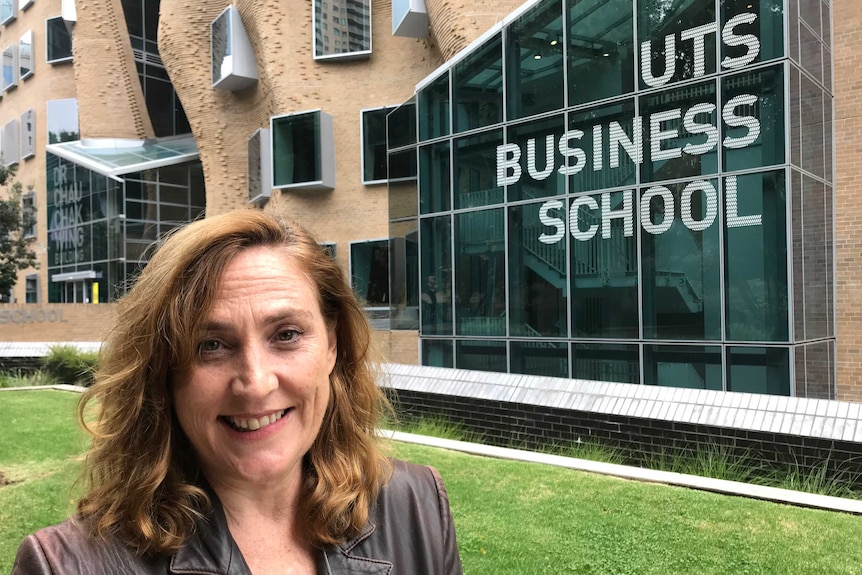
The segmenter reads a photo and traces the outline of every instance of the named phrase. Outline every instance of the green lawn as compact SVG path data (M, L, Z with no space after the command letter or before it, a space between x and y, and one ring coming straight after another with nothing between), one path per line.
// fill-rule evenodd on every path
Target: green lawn
M436 466L442 474L449 490L465 571L468 575L493 574L726 574L846 574L862 572L862 517L798 508L659 485L638 483L546 466L477 457L414 445L394 444L393 454L404 459ZM0 446L0 469L9 479L22 481L0 488L0 573L9 572L19 540L37 527L61 520L69 510L74 469L71 459L80 449L83 439L74 429L73 409L78 396L61 391L0 392L0 419L4 438Z

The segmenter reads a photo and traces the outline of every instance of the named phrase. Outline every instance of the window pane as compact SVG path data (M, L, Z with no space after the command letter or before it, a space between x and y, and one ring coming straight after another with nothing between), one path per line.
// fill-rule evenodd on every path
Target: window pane
M477 340L456 341L456 369L462 369L498 372L507 373L506 348L505 342L499 341Z
M701 389L722 390L722 365L721 348L717 346L661 346L645 345L644 350L644 384L649 385Z
M487 205L503 202L503 188L498 185L495 168L497 148L502 144L502 130L495 130L477 135L458 139L455 143L454 166L455 209Z
M14 20L17 14L17 0L0 0L0 24L7 24L13 20Z
M561 0L551 0L542 3L512 23L507 29L507 93L507 118L514 119L529 116L563 107L563 56L562 5Z
M78 113L77 100L73 98L72 99L50 100L46 102L48 142L50 144L76 140L80 139L78 124Z
M728 374L728 391L755 393L762 393L776 395L790 395L789 348L755 347L729 347L727 352Z
M356 295L368 306L382 306L389 304L389 240L380 240L367 242L351 244L351 282Z
M3 90L6 90L11 87L17 85L18 79L17 45L12 45L3 50L2 56Z
M567 0L568 20L570 28L568 53L569 65L569 105L575 105L632 92L634 88L633 3L629 0Z
M785 174L782 170L759 174L727 177L723 181L727 227L725 234L727 338L733 340L758 341L788 341L788 280L787 275Z
M538 337L542 336L565 337L567 333L567 307L566 294L567 284L565 243L562 238L552 243L547 243L546 228L539 219L540 204L510 207L508 236L510 280L510 334L515 336Z
M19 75L21 80L22 80L30 76L33 72L34 63L33 58L33 42L32 31L28 31L19 39Z
M421 341L422 349L422 365L426 366L454 368L453 347L453 342L450 340L435 340L425 339Z
M454 132L459 132L491 125L501 122L503 118L503 106L502 45L499 33L494 39L490 40L454 66L453 73L453 108L455 112L454 123Z
M568 378L568 347L566 343L558 342L520 342L516 341L511 343L511 372L532 375Z
M387 176L386 117L392 108L384 108L377 110L366 110L362 112L363 161L363 181L366 182L386 180Z
M720 247L717 180L699 181L659 186L640 191L641 234L644 330L644 338L721 340L721 304Z
M654 93L640 98L641 116L643 120L644 162L641 168L641 179L645 182L665 180L717 173L718 116L716 112L716 88L714 80L660 93Z
M733 35L737 37L749 35L757 39L757 53L754 55L754 47L747 42L735 45L721 44L722 68L729 69L784 56L784 19L783 0L760 0L756 3L749 0L724 0L720 2L721 10L721 25L723 31L731 19ZM791 26L796 27L795 21Z
M722 81L722 112L724 119L722 126L723 163L726 171L768 166L785 163L784 93L783 66L777 66L764 70L725 77ZM822 106L818 110L821 120L818 124L820 145L822 145ZM728 114L732 114L733 126L729 125ZM822 149L819 156L822 162Z
M274 183L275 187L307 182L313 182L321 180L320 153L320 126L318 112L297 115L272 118L272 134Z
M620 192L608 192L593 196L582 196L574 199L570 208L571 252L572 337L638 338L638 292L637 251L634 233L634 190Z
M802 75L800 83L801 89L801 128L801 168L825 179L826 170L825 161L826 156L824 152L826 144L824 140L824 99L829 100L828 95L825 99L822 89L804 75ZM830 174L832 169L830 164L829 168ZM830 140L829 144L830 148L832 144Z
M448 141L419 147L420 176L419 185L420 213L424 214L451 210L450 165L450 145Z
M798 249L805 254L801 257L804 282L804 320L805 332L804 339L809 340L835 336L831 329L833 291L832 286L832 269L829 257L832 251L832 243L831 239L833 227L831 210L827 211L827 194L831 197L832 189L819 181L803 175L802 183L803 241L802 246L794 246L794 250Z
M503 175L508 179L520 173L518 180L507 186L508 201L513 201L565 194L565 176L559 172L557 164L558 154L558 144L565 129L565 117L560 115L508 127L507 142L518 146L505 158L513 164ZM512 154L520 157L516 163Z
M420 307L421 331L422 335L449 335L453 334L452 315L452 281L451 220L449 215L421 220L421 265L422 291Z
M572 377L578 379L636 384L640 382L638 346L634 345L581 343L583 344L572 344Z
M643 156L643 139L639 129L637 136L634 132L635 102L633 98L623 101L570 114L569 123L569 140L566 145L572 152L572 157L566 161L567 170L570 175L570 192L579 192L613 188L635 184L637 173L637 160Z
M449 82L449 74L445 73L419 92L417 97L420 118L419 127L420 131L419 136L421 140L425 140L447 135L450 133L449 113L450 109Z
M717 36L714 0L694 0L684 3L661 0L638 0L638 33L641 77L640 82L641 88L656 87L709 74L716 73L715 43Z
M46 61L49 63L72 58L72 37L67 28L64 20L60 17L46 19Z
M390 149L399 148L408 145L415 144L417 140L416 131L416 109L415 104L410 101L398 107L388 109L389 114L386 118L386 136Z
M314 17L315 31L314 58L333 56L356 55L371 52L371 0L348 0L334 1L314 0Z
M416 149L412 148L405 150L388 154L388 165L387 167L389 179L394 180L409 178L416 178L417 174Z
M461 335L498 336L506 335L506 291L504 210L500 208L459 214L455 215L455 282L456 334Z

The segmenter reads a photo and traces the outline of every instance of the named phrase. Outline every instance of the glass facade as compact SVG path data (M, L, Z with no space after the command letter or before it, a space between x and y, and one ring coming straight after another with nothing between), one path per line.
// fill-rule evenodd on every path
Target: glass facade
M180 164L125 175L123 179L107 176L81 166L48 152L46 164L47 175L48 261L48 301L52 303L89 302L94 292L92 286L97 282L100 287L97 291L100 302L113 301L123 295L129 282L145 264L154 243L166 233L200 216L205 206L202 168L199 162Z
M191 133L191 129L186 115L160 57L157 43L160 0L121 0L122 6L135 60L137 71L155 136L160 137Z
M428 365L680 387L834 398L835 340L833 258L831 41L829 33L830 8L785 11L785 1L540 0L504 20L497 29L417 86L418 170L414 214L391 213L393 241L417 242L418 321L399 326L420 331L422 364ZM390 205L403 206L404 189L390 186Z

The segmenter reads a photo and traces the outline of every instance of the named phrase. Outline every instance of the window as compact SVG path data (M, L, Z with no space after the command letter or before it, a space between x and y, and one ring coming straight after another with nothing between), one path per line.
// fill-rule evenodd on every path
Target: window
M17 164L19 160L20 151L19 147L20 143L19 139L18 120L14 119L8 122L3 126L2 133L2 138L0 138L0 146L2 146L2 160L5 166Z
M34 304L39 303L39 277L36 273L32 275L28 275L25 279L25 302L28 304Z
M359 298L369 307L376 307L389 306L389 243L387 239L350 243L350 263L352 287Z
M20 153L21 159L27 159L35 156L35 113L32 108L21 115L20 124Z
M247 147L248 153L248 199L249 203L262 204L266 203L271 195L271 178L272 164L270 142L270 129L259 129L249 138Z
M415 105L411 103L400 106L392 106L362 111L362 148L363 184L381 183L393 179L416 178L416 160L414 147L391 154L387 160L387 150L416 144L416 134Z
M17 15L17 0L0 0L0 25L6 25L15 20Z
M78 113L77 100L71 97L70 99L50 100L46 102L47 118L48 143L51 144L79 140Z
M33 75L34 70L33 61L33 46L32 31L28 31L19 39L18 50L18 55L19 77L21 81Z
M315 0L313 21L314 33L314 59L337 58L347 58L368 57L371 52L371 0L339 0L329 3ZM323 20L329 20L332 24L332 31L335 36L348 38L343 42L338 41L332 42L328 36L323 34ZM347 15L346 18L332 16L339 12Z
M3 51L2 56L3 64L2 62L3 82L2 87L4 91L17 86L18 80L18 47L16 43L7 47Z
M32 238L36 236L36 221L35 192L30 191L22 196L22 208L24 219L24 223L23 234L25 238Z
M335 185L334 139L332 119L328 113L317 110L272 117L270 125L272 148L272 188L323 189L333 189Z
M226 8L211 24L211 55L212 87L235 91L251 85L257 81L258 77L255 55L243 26L238 9L232 5Z
M362 163L363 170L362 177L363 184L383 183L387 180L386 133L386 115L395 107L385 107L374 110L361 110Z
M66 25L66 23L61 16L46 19L46 62L53 64L72 61L72 37Z

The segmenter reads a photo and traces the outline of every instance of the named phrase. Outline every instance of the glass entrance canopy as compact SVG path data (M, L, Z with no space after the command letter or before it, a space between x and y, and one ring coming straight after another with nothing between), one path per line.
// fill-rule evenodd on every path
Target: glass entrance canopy
M86 139L47 145L46 150L50 153L107 176L114 177L133 172L139 172L166 166L197 160L200 156L192 135L146 140L111 139L104 138Z

